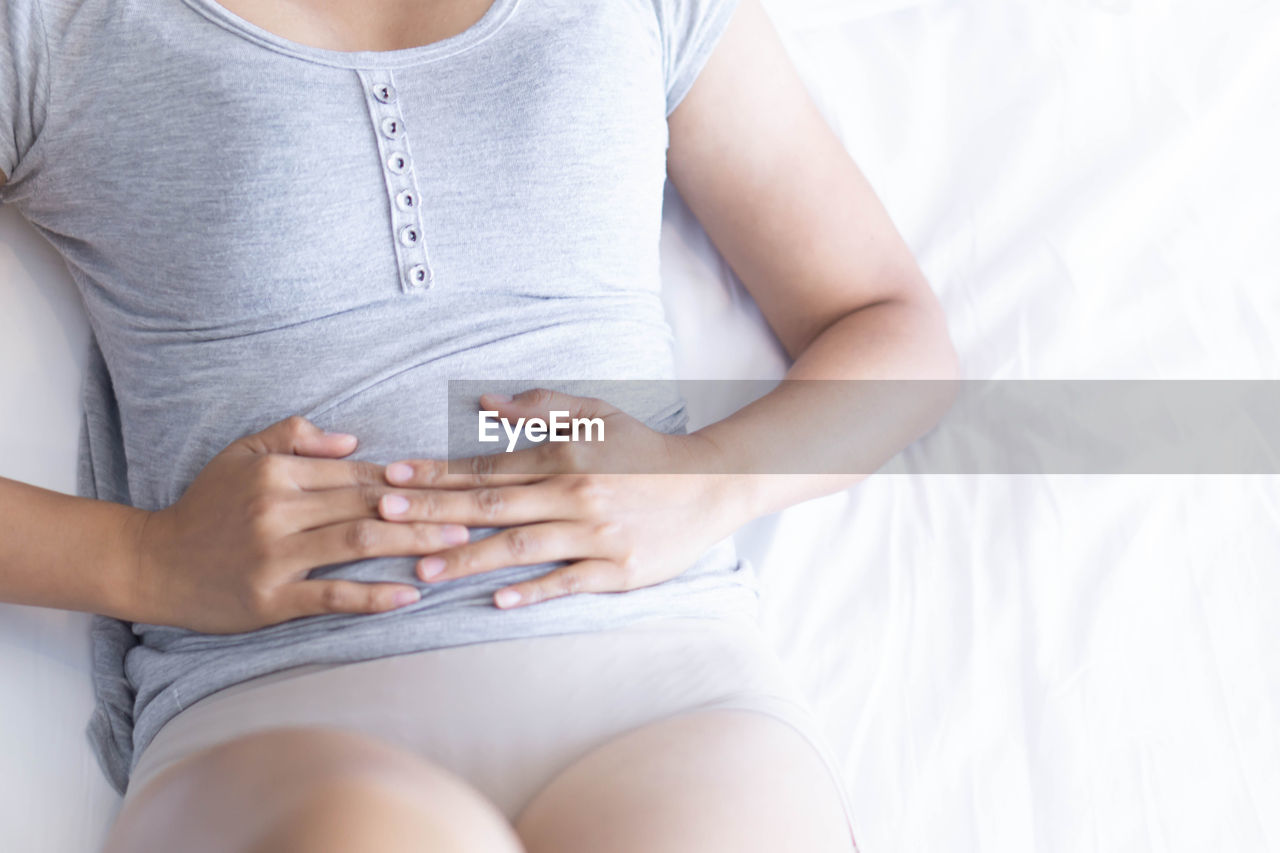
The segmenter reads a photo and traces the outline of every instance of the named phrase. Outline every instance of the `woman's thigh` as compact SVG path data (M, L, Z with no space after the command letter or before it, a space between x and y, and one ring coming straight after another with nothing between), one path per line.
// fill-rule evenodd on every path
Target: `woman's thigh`
M317 727L289 727L256 732L197 752L164 770L124 805L103 853L168 850L198 853L369 851L373 853L430 850L446 853L514 853L523 849L507 821L488 801L455 775L422 758L374 738L347 731Z
M732 850L738 853L801 851L808 853L847 853L854 850L841 798L826 767L810 743L791 726L766 714L734 709L710 709L684 713L640 727L597 748L570 765L531 800L514 824L529 853L702 853L709 850Z

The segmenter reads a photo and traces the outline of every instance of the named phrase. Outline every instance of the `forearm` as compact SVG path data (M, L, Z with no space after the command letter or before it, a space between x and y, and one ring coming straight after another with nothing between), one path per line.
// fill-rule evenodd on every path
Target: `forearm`
M137 619L139 606L134 591L137 566L136 537L147 512L125 505L69 495L0 477L0 601L98 613L125 619Z
M721 492L741 522L852 486L934 426L951 402L948 383L801 381L794 380L950 380L958 376L956 358L941 310L932 302L888 301L874 304L844 316L813 339L797 357L780 387L728 417L697 432L714 448Z

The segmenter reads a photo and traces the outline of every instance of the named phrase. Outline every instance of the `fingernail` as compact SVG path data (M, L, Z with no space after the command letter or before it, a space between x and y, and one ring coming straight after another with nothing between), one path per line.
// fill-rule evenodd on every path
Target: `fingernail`
M409 502L404 496L393 494L389 494L382 497L382 508L384 513L388 515L398 515L404 513L409 507Z
M465 543L469 541L469 531L467 527L459 525L446 525L441 532L442 540L447 544L452 545L456 545Z
M408 605L420 601L421 595L419 591L411 589L403 589L395 593L394 598L394 602L397 607Z
M445 567L445 560L434 557L427 557L420 561L418 567L420 577L425 580L432 578L441 573Z
M345 440L353 440L357 437L355 435L343 432L325 431L324 435L331 438L335 438Z
M495 596L495 602L498 607L505 608L513 606L519 603L522 597L520 593L514 589L504 589L497 592Z
M387 479L393 482L407 482L412 476L413 471L411 467L404 463L397 462L387 465L386 472Z
M513 398L509 395L505 394L491 394L486 395L492 400L496 402L503 403L511 402Z

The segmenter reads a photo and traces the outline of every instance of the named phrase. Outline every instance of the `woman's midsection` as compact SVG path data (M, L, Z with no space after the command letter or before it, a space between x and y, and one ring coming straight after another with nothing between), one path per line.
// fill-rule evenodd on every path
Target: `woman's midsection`
M150 332L106 355L115 381L126 445L130 493L134 505L149 510L172 505L209 460L234 440L293 414L303 415L322 428L356 434L360 444L349 458L384 463L406 458L445 458L449 448L448 392L450 380L505 380L536 386L575 380L669 380L675 375L669 330L656 300L641 297L538 301L481 312L475 302L446 302L452 315L435 316L418 305L383 304L354 319L324 318L255 334L203 340L175 332ZM669 416L674 397L654 403L653 412L631 412L641 418Z

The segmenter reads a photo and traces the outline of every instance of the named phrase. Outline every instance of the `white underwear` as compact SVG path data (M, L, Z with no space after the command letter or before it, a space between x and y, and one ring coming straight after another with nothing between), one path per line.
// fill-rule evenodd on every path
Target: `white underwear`
M200 750L258 730L283 726L320 725L352 730L397 744L454 772L491 800L511 820L560 771L597 746L633 728L688 710L714 708L753 710L780 719L797 730L817 750L838 792L852 837L851 808L842 775L814 717L758 625L744 620L678 618L649 619L615 629L485 642L343 664L306 664L251 679L213 693L184 709L163 726L141 756L130 778L126 802L166 767Z

